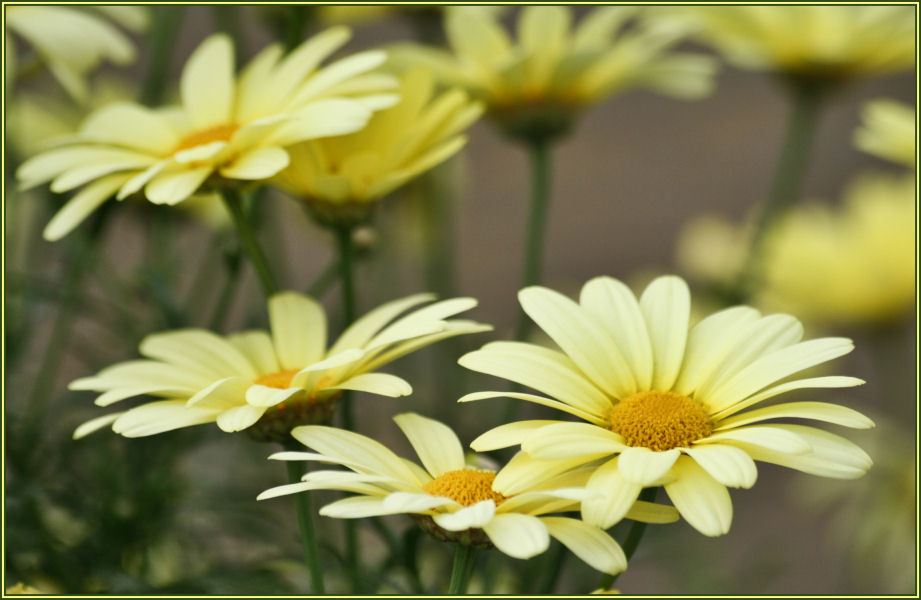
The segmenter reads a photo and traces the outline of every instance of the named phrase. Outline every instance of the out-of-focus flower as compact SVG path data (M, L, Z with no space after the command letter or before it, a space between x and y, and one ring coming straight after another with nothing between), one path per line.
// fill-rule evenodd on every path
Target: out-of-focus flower
M20 582L4 590L6 594L15 595L41 595L46 593L22 582Z
M480 116L483 107L469 99L466 93L457 89L435 94L432 76L422 68L408 72L402 78L399 90L401 101L393 107L376 112L366 127L352 134L301 143L290 148L291 164L272 181L297 198L302 199L321 222L335 224L352 224L362 221L381 198L423 172L446 160L460 150L466 141L463 131Z
M671 47L685 38L688 31L678 23L645 18L631 28L625 25L643 10L635 7L606 7L595 9L573 30L571 9L560 6L527 6L522 9L518 18L517 41L511 39L495 15L484 11L459 10L447 12L445 24L451 52L420 46L403 47L395 51L398 62L421 63L431 68L446 83L465 87L486 103L489 112L509 133L520 137L558 135L566 131L577 112L611 94L631 88L647 88L684 99L701 97L711 91L715 62L701 55L671 51Z
M862 111L863 125L855 131L854 142L858 148L868 153L912 167L915 167L915 141L916 137L915 112L912 107L896 101L885 99L877 99L866 104Z
M914 63L916 38L914 9L908 6L770 6L731 5L723 6L670 7L664 10L700 26L700 36L722 52L728 60L740 67L773 71L789 76L817 81L841 81L859 77L885 74L911 68Z
M767 309L789 311L811 322L836 323L880 323L903 316L913 305L915 297L915 179L913 174L902 176L867 174L854 181L845 192L843 205L839 207L809 204L794 208L774 227L765 240L759 285L754 295L754 303ZM679 237L678 260L689 274L718 287L726 286L737 278L748 248L751 234L749 227L733 225L720 217L710 216L690 222Z
M738 306L714 313L689 328L690 294L684 281L672 275L654 279L638 300L624 284L607 276L593 279L582 288L579 304L550 289L532 286L518 293L523 309L563 351L521 342L495 342L462 357L458 363L472 370L504 378L544 393L480 392L461 397L462 402L506 396L556 408L587 422L523 421L502 425L481 435L470 446L480 452L519 444L526 454L562 469L600 460L586 486L601 495L584 499L581 512L586 522L606 528L620 519L645 487L662 485L680 514L690 525L707 536L722 535L730 529L732 505L727 487L752 488L757 476L755 459L822 476L847 479L861 477L873 463L864 451L844 438L814 427L765 421L780 419L811 419L862 429L874 424L862 414L839 405L820 402L790 402L746 410L786 392L806 388L841 388L863 383L857 378L839 376L787 379L800 372L850 352L854 345L846 338L825 338L802 341L803 327L793 316L781 314L763 316L752 307ZM502 494L515 493L533 469L532 465L508 466L496 477L494 488Z
M358 53L319 69L318 64L350 38L347 28L334 28L312 37L285 57L279 44L264 49L236 78L232 40L221 33L206 39L187 61L180 82L182 105L155 111L133 103L117 103L97 111L86 120L78 133L65 144L26 161L16 173L25 188L51 181L52 191L63 192L84 186L49 223L44 232L45 239L56 240L65 235L110 196L124 198L142 190L147 199L156 204L177 204L195 193L272 177L290 163L286 147L304 140L349 133L364 126L374 110L392 105L398 98L389 92L396 85L395 79L371 71L386 58L381 50Z
M398 456L380 443L359 434L331 427L307 426L295 428L291 433L297 440L318 453L282 452L269 457L281 460L312 460L343 465L354 472L316 471L304 475L303 481L270 489L260 494L259 499L319 489L349 491L356 495L320 508L320 515L341 518L362 518L382 515L411 514L426 531L441 540L482 548L495 547L513 558L526 559L546 551L551 535L596 570L616 574L626 569L626 558L617 542L601 529L572 518L545 515L552 513L576 511L586 494L583 474L548 473L542 478L532 481L517 493L506 495L494 489L493 482L500 473L467 466L462 446L454 432L442 423L407 412L394 418L421 460L423 468ZM676 517L668 508L639 501L632 517L655 522L669 522ZM511 462L534 462L520 456Z
M73 98L83 102L88 97L87 74L106 60L121 65L132 62L136 54L132 41L112 24L111 20L130 30L141 31L148 25L148 10L142 6L96 7L34 6L5 6L7 33L5 41L7 53L7 81L11 81L17 71L15 45L8 32L15 33L30 44L55 78Z
M91 420L76 429L75 439L111 424L114 431L128 437L148 436L187 426L215 422L225 432L247 430L255 439L285 441L292 426L308 423L327 422L333 413L342 390L355 390L395 397L411 394L410 384L398 377L373 371L401 356L442 339L492 329L474 321L445 319L475 306L477 301L467 298L445 300L415 310L397 320L398 315L433 298L424 293L384 304L353 323L328 350L326 346L326 318L322 307L310 298L292 291L273 295L268 302L271 333L253 330L223 338L206 330L190 329L154 334L142 341L139 351L149 359L129 361L104 369L98 375L73 381L69 389L102 392L95 403L103 407L130 397L146 394L168 398Z

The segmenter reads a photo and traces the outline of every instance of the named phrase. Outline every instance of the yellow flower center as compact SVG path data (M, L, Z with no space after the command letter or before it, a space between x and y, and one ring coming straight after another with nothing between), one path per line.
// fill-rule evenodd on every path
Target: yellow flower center
M702 404L683 395L672 392L663 392L654 390L635 394L624 399L614 406L609 415L610 429L624 437L628 446L645 447L655 451L664 451L681 446L688 446L693 442L709 435L712 431L712 425Z
M260 376L256 379L254 383L261 385L274 388L283 389L289 388L293 377L300 371L297 369L293 369Z
M194 132L182 139L173 153L217 141L229 141L233 134L238 129L238 125L228 124L223 124L214 126L204 130Z
M493 490L492 485L496 475L495 472L468 468L460 470L450 471L443 474L424 485L423 490L432 495L448 497L464 506L470 506L484 500L492 499L497 506L506 500L505 496Z

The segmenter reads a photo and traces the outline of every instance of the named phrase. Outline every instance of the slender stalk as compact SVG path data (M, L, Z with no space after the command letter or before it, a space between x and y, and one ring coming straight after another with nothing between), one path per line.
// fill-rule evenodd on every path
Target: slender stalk
M768 197L758 216L747 258L736 281L727 294L728 303L742 303L749 298L759 282L765 239L770 230L797 201L805 174L809 155L815 136L820 114L827 89L824 84L800 80L789 81L790 99L792 104L784 140L777 163Z
M551 180L550 149L549 142L542 138L534 138L529 141L529 154L531 174L531 196L529 208L525 244L525 255L522 280L522 288L540 283L543 265L543 250ZM523 340L529 332L531 322L524 313L520 313L517 324L515 339Z
M278 287L269 267L265 256L251 228L247 217L244 211L242 199L238 191L232 188L224 188L223 193L223 198L237 230L242 246L258 275L266 296L270 296L278 291Z
M646 522L634 521L631 526L623 543L621 544L628 563L634 554L645 532L647 524ZM645 488L640 494L639 499L648 502L654 502L659 488L657 487ZM602 577L599 587L606 590L611 588L618 578L620 574L613 575L607 574Z
M456 547L448 593L452 595L465 594L468 583L473 570L473 565L476 552L474 547L467 545L458 544Z
M299 493L294 495L295 504L299 529L304 549L305 561L310 574L312 594L316 595L325 593L322 569L319 560L319 549L315 522L311 499L309 493ZM301 481L301 477L307 472L306 464L299 461L286 461L290 483L296 483Z
M552 594L562 570L568 554L565 547L560 543L555 543L545 557L542 573L538 587L538 593L543 595Z
M164 5L155 7L153 21L149 36L150 56L141 88L140 98L142 103L149 105L155 105L161 102L165 86L166 77L175 40L179 30L184 7L179 5Z

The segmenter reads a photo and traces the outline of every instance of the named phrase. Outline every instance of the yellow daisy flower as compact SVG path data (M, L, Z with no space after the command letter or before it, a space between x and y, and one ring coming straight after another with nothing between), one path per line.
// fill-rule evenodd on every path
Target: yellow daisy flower
M565 474L546 472L541 481L533 481L522 491L507 496L493 488L493 481L503 473L467 466L461 444L453 431L442 423L410 412L394 418L421 460L423 467L398 456L380 443L359 434L331 427L305 426L295 428L290 434L317 453L281 452L269 458L281 460L309 460L343 465L352 471L314 471L303 476L303 481L268 489L257 497L261 500L316 489L349 491L357 495L327 505L320 509L320 515L339 518L360 518L383 515L410 514L427 531L441 540L482 548L495 547L513 558L526 559L546 551L551 535L592 567L605 573L617 573L626 569L626 557L617 542L601 529L573 518L545 515L577 510L586 493L581 484L585 479L581 473ZM677 517L666 507L639 501L627 517L654 522L670 522ZM520 456L509 464L530 458Z
M685 37L686 30L678 24L645 19L633 28L625 29L625 24L644 10L625 6L596 8L573 29L571 9L561 6L526 6L519 12L516 42L511 39L495 15L485 11L458 10L446 12L445 26L451 53L432 48L410 47L399 49L401 60L422 63L431 68L447 83L464 87L487 104L488 110L513 136L553 135L565 132L574 113L618 91L640 87L683 98L700 98L711 90L715 63L708 57L670 50Z
M532 457L570 467L602 459L586 486L602 496L585 498L581 511L586 522L606 528L621 519L644 487L662 485L684 520L707 536L726 534L733 516L728 487L750 488L756 481L756 459L827 477L859 478L872 465L868 455L846 439L810 426L761 422L781 418L815 419L857 428L871 427L873 422L854 410L823 402L795 402L744 410L787 391L804 388L840 388L863 383L853 377L831 376L789 380L794 374L852 351L853 343L845 338L824 338L802 342L803 328L795 318L782 314L763 316L752 307L738 306L712 314L689 329L690 295L685 281L672 275L653 280L638 300L624 284L610 277L593 278L582 289L579 303L544 287L529 287L518 293L523 309L563 351L520 342L495 342L462 357L459 364L476 371L505 378L546 394L483 392L463 396L462 402L504 396L557 408L588 422L523 421L502 425L476 438L470 447L482 451L518 444ZM526 467L504 469L496 478L494 488L502 494L514 493Z
M135 31L145 28L149 17L145 7L135 6L107 7L25 6L8 6L4 8L7 32L5 41L7 80L11 79L17 70L15 44L8 33L13 32L31 45L63 88L75 99L82 101L88 97L87 74L105 60L121 65L133 62L136 54L133 42L114 25L112 21Z
M909 6L760 6L732 5L671 8L665 10L676 11L684 19L689 19L702 26L701 36L721 51L730 61L743 68L765 69L807 79L837 81L910 69L914 63L916 38L914 9Z
M289 149L291 164L273 179L274 183L305 202L319 220L336 224L360 222L382 197L457 153L466 142L466 137L461 133L481 115L482 107L469 99L465 93L457 89L435 94L433 77L423 69L414 69L403 76L399 86L400 102L392 107L375 113L366 127L352 134L297 144Z
M349 30L341 26L316 35L285 56L280 45L271 45L255 57L237 78L233 72L234 61L232 40L221 33L206 39L189 58L180 80L181 106L156 111L131 103L115 103L89 116L78 133L69 142L26 161L16 172L25 189L50 181L52 192L66 192L85 185L55 216L43 232L46 239L55 240L65 235L113 194L120 200L142 190L147 199L156 204L177 204L200 190L270 178L290 163L286 147L307 139L350 133L364 126L373 111L393 104L398 98L381 90L391 90L396 82L389 76L368 72L382 63L386 55L380 51L367 51L350 56L320 69L317 65L349 39Z
M879 99L867 103L862 110L863 125L855 131L854 144L860 149L876 156L897 162L909 167L915 167L915 141L916 137L915 114L913 107L893 100Z
M257 330L241 332L225 338L205 330L190 329L154 334L141 341L140 353L148 358L121 363L107 368L96 375L71 382L70 389L102 392L95 403L103 407L130 397L147 394L167 398L92 420L76 428L75 439L111 424L114 431L127 437L140 437L213 421L225 432L248 431L255 439L285 441L292 426L327 421L331 418L342 390L354 390L395 397L411 394L411 385L397 376L372 372L397 358L439 340L463 334L491 330L489 326L466 320L445 320L476 305L475 299L457 298L436 302L399 317L404 312L434 299L430 294L416 295L384 304L356 321L327 349L325 311L311 298L295 292L282 292L271 297L268 304L271 332Z

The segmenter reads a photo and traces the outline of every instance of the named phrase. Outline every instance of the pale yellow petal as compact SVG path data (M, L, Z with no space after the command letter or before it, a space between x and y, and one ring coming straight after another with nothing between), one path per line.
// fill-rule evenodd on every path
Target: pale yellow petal
M757 478L757 469L752 458L745 451L732 446L717 444L710 445L697 445L690 448L683 448L683 452L695 460L714 480L727 487L752 488Z
M559 422L551 420L530 420L509 423L496 427L480 435L470 443L470 447L477 452L486 452L519 444L536 430L542 427Z
M326 317L322 306L312 298L296 292L282 292L272 296L269 301L269 315L273 340L280 365L284 369L301 369L323 358L326 342Z
M117 412L92 419L78 426L73 432L72 437L75 440L80 439L111 424L125 413L123 412Z
M255 330L238 333L228 336L227 340L251 362L259 374L269 374L276 373L282 370L278 362L273 343L271 337L264 331Z
M236 432L247 428L253 425L260 419L267 409L263 406L254 406L248 404L227 409L221 412L217 417L216 422L220 429L226 432Z
M252 384L247 389L245 395L246 403L252 406L264 408L275 406L293 397L304 394L304 391L298 388L281 389L257 384Z
M492 520L483 526L483 530L498 550L511 557L521 559L527 559L544 552L549 546L549 538L548 529L541 520L533 516L513 513L497 514Z
M322 454L338 460L345 460L355 464L354 470L366 473L385 475L395 479L407 481L417 481L415 474L406 467L401 459L383 445L362 435L332 427L316 426L301 426L293 429L291 433L298 441Z
M540 460L532 457L523 452L519 452L498 472L493 483L493 489L507 496L525 492L541 486L545 482L560 474L598 458L598 456L581 457L559 460Z
M653 389L669 390L676 381L683 361L688 333L688 327L690 312L690 293L686 283L680 278L673 276L664 276L658 278L647 286L639 301L640 309L644 316L653 352Z
M809 444L798 436L786 430L781 425L755 425L716 432L705 438L697 441L694 445L740 442L759 446L768 449L786 453L801 454L809 452L810 448Z
M435 299L433 294L418 294L409 297L389 302L380 306L361 317L348 327L330 349L329 354L333 355L346 349L362 347L392 320L401 313L414 306Z
M767 388L762 391L713 414L712 418L719 423L723 419L755 404L783 393L799 389L816 388L835 388L850 387L861 385L866 382L858 378L841 376L823 376L825 377L809 378L790 381Z
M599 571L610 574L615 574L627 569L627 558L618 543L609 535L601 529L576 519L561 517L542 517L541 520L551 535L558 540L572 552L591 567Z
M662 479L669 471L680 455L680 450L674 449L662 452L658 452L642 447L627 447L620 450L619 465L620 473L627 480L644 487L652 485Z
M728 533L731 524L733 512L730 495L726 487L715 480L701 467L689 457L682 457L674 466L676 478L665 485L665 489L673 503L683 518L693 527L705 535L713 537Z
M488 391L468 394L458 399L458 402L467 402L502 397L523 400L546 406L560 410L576 416L597 425L602 425L607 421L595 415L583 411L558 401L536 395L510 392Z
M612 526L626 516L636 502L642 487L623 478L618 467L619 456L608 461L596 469L587 483L586 489L597 494L583 501L582 506L582 518L586 523L606 529Z
M411 444L425 468L432 477L436 478L447 472L465 469L465 459L462 445L453 430L449 427L435 420L426 418L414 413L403 413L393 418Z
M213 166L204 166L196 168L186 169L156 175L145 187L145 195L150 202L157 204L175 205L194 194L213 172Z
M114 195L117 190L129 178L121 173L104 177L90 184L68 201L63 208L56 213L43 230L43 237L49 241L57 241L66 235L82 222L85 218L103 203Z
M223 410L242 405L246 403L246 395L249 388L252 384L251 380L240 377L229 377L215 381L189 398L186 406L197 406Z
M583 456L602 456L620 452L630 449L624 443L622 437L607 429L586 423L568 423L558 422L536 430L522 442L522 449L533 457L544 460L551 460L573 458Z
M257 180L266 179L276 174L289 165L289 157L286 151L281 148L273 146L250 149L243 152L227 165L221 168L220 172L222 176L229 179L250 180Z
M233 43L230 37L224 34L215 34L204 41L189 58L182 72L180 83L180 91L183 107L197 130L230 123L235 96Z
M874 427L873 421L855 410L835 404L820 402L796 402L779 404L738 414L719 422L714 431L719 431L729 428L733 428L764 420L779 418L799 418L820 420L847 427L863 429Z
M178 146L180 139L177 133L161 115L154 111L133 103L120 102L108 105L90 115L80 127L80 137L86 141L116 145L152 154L156 156L168 154Z
M220 411L216 409L193 407L186 407L185 400L166 400L145 404L132 409L121 415L113 424L113 431L127 437L142 437L161 433L181 428L215 421Z
M459 505L454 500L425 493L395 492L386 496L383 501L383 506L394 513L422 513L434 509L444 507L458 507Z
M482 528L493 520L495 513L495 504L493 500L484 500L470 506L464 507L452 513L444 513L433 515L433 519L438 526L448 531L462 531L473 528Z
M381 373L363 373L349 378L345 381L329 386L329 389L343 389L366 392L391 397L400 397L412 394L412 388L408 382L401 378L393 375Z

